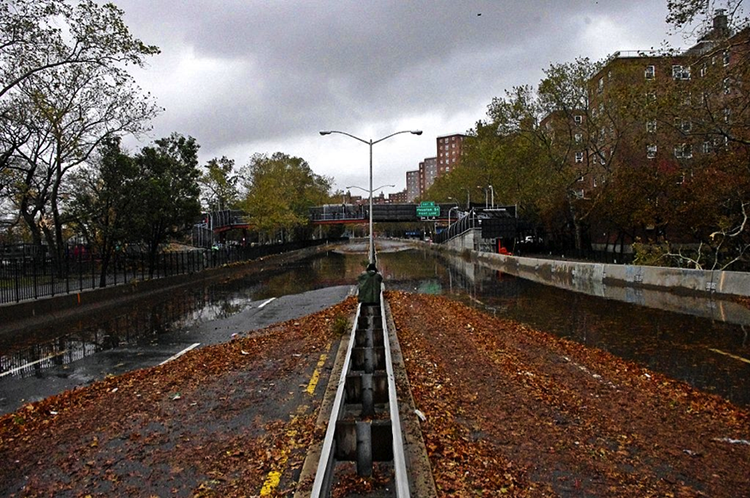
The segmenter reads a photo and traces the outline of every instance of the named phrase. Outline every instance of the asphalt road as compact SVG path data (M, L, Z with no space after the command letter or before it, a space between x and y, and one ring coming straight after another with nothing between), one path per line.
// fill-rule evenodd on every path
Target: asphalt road
M155 343L144 345L124 346L92 353L72 362L43 368L39 365L31 376L27 372L24 376L14 375L12 370L0 377L0 415L14 411L25 403L41 400L46 397L89 384L110 375L118 375L126 372L159 364L189 349L232 340L233 335L263 328L276 323L301 317L321 310L340 302L353 292L353 286L337 286L302 293L271 298L247 303L242 311L229 317L201 323L188 328L159 336Z

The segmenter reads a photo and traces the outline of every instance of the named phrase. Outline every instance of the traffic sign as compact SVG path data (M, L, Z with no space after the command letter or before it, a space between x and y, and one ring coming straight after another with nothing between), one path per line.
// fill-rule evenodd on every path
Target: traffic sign
M416 215L419 217L440 217L440 206L436 205L434 201L422 201L416 208Z

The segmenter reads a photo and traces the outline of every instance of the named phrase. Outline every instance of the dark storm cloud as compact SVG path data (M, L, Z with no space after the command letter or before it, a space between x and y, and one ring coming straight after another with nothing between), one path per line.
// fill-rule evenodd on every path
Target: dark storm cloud
M537 84L543 68L581 56L599 58L616 49L649 48L665 38L665 0L483 1L256 1L114 0L126 13L126 20L137 37L161 47L163 54L153 60L148 70L137 76L168 110L155 124L158 135L178 131L195 136L210 155L219 155L242 144L295 142L324 126L359 131L426 116L436 117L441 122L423 124L427 135L431 125L452 127L432 134L463 132L481 117L491 98L518 84ZM453 125L452 116L476 111L475 117Z

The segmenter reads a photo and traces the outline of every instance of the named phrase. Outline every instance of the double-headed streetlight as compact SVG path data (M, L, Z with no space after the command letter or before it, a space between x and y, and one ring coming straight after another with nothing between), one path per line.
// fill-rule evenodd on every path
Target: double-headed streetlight
M486 208L490 207L494 209L494 189L492 185L488 185L487 187L483 187L479 185L476 187L479 189L484 189L485 197L485 208ZM488 192L488 188L491 193L491 200L489 206L488 203L488 198L487 194Z
M353 135L346 132L334 130L328 130L324 131L319 131L320 135L339 134L345 135L356 140L369 145L369 263L375 263L375 256L373 234L373 156L372 149L373 145L399 134L408 133L419 135L423 134L421 130L406 130L393 133L377 140L366 140Z

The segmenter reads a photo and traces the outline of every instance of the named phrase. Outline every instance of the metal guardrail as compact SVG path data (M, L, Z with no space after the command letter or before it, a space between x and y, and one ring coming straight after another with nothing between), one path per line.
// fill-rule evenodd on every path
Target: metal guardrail
M374 462L392 462L393 482L397 498L406 498L410 496L403 441L385 312L383 295L381 290L381 305L359 305L350 338L329 421L311 494L313 498L330 497L337 465L341 462L356 462L357 475L371 476Z

